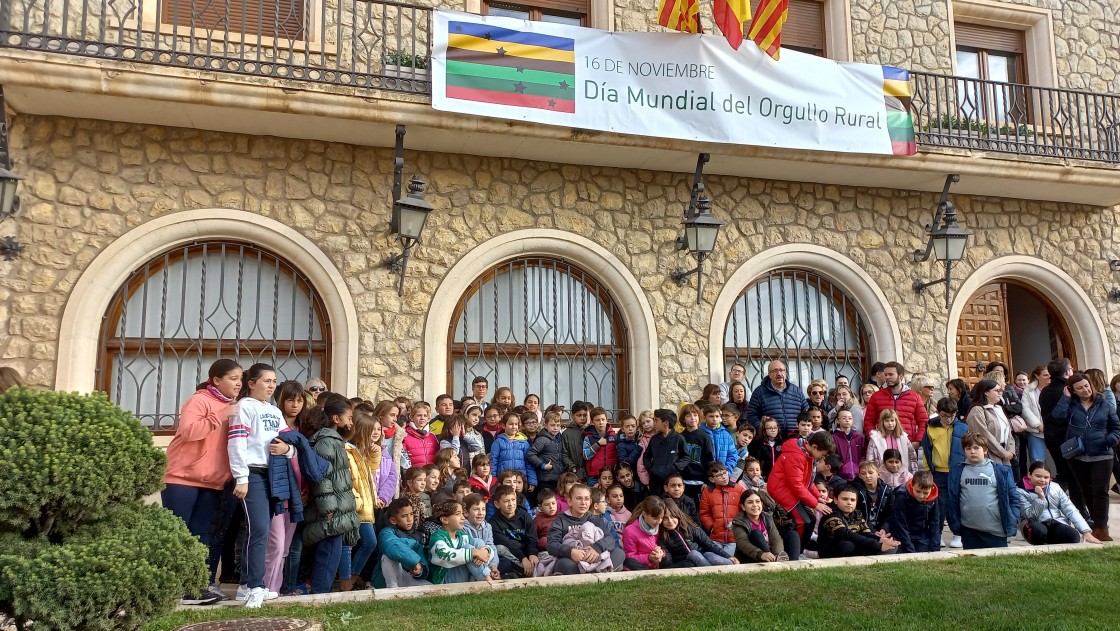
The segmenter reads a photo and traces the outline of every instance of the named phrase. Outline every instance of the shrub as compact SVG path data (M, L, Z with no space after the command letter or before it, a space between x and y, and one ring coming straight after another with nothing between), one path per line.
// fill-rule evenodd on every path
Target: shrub
M145 505L143 499L159 490L167 458L153 445L150 434L130 414L109 401L104 394L84 395L13 388L0 395L0 613L15 618L18 628L51 629L137 629L146 618L168 612L183 594L204 588L207 576L205 548L193 537L182 521L162 507Z

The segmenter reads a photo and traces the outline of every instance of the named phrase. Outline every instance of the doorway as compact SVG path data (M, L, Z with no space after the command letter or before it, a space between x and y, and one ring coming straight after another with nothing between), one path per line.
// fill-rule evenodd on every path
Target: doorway
M962 312L956 333L956 374L971 386L982 377L982 371L976 367L980 362L1001 361L1011 366L1012 371L1030 371L1039 364L1044 364L1057 357L1067 357L1077 366L1076 352L1068 326L1052 303L1044 296L1032 288L1012 281L997 280L982 287L975 292Z

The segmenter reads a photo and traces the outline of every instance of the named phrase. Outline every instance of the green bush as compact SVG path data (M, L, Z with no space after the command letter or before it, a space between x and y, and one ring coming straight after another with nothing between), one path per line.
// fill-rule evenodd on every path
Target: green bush
M189 532L183 522L164 508L144 504L144 498L160 490L167 458L135 418L100 394L83 395L15 388L0 395L0 613L15 618L18 628L51 629L138 629L147 618L168 612L182 595L203 588L207 579L206 550Z
M206 564L207 550L190 533L183 521L162 507L147 505L120 516L80 528L60 544L41 543L33 556L6 559L0 557L0 596L9 591L10 615L22 620L34 620L33 629L81 629L94 630L139 629L144 621L170 612L184 593L197 592L205 586L208 576Z

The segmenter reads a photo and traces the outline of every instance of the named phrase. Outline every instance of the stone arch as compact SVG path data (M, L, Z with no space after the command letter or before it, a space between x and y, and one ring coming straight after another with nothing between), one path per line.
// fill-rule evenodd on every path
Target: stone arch
M847 294L854 302L862 317L869 336L871 358L891 358L904 364L902 337L894 312L884 293L870 276L851 259L833 250L812 244L795 243L777 246L758 253L741 265L725 282L713 307L708 342L710 379L715 383L724 382L724 344L728 316L743 289L761 275L774 270L791 267L809 269L821 275Z
M1099 367L1109 375L1113 374L1112 357L1108 336L1098 310L1082 287L1068 274L1056 266L1042 259L1021 255L1009 255L994 259L977 268L960 286L950 308L947 326L946 356L949 367L956 367L956 336L961 316L971 297L980 287L1000 279L1012 280L1029 286L1049 299L1069 328L1078 356L1078 363L1085 367Z
M332 386L342 392L356 393L358 378L358 322L353 300L342 276L326 255L308 238L276 220L248 212L225 209L198 209L167 215L141 225L118 238L95 258L77 281L63 311L58 344L58 365L55 389L91 392L95 387L95 369L98 356L99 326L113 295L134 270L155 253L196 240L216 238L247 241L268 249L296 264L321 294L332 328Z
M526 229L498 236L479 244L463 256L449 271L440 284L430 308L424 329L423 389L429 401L443 391L448 365L446 339L455 307L464 288L492 266L523 255L549 255L566 259L592 273L610 291L630 333L628 350L631 368L629 380L630 405L633 410L659 406L659 362L656 350L656 328L651 307L638 281L622 262L597 243L573 233L551 229Z

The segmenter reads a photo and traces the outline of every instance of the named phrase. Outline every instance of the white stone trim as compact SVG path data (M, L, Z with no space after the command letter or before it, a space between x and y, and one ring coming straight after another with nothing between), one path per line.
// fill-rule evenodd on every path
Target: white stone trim
M708 341L710 378L713 383L724 382L724 341L728 316L742 290L764 273L783 268L798 268L811 270L823 276L852 299L863 320L868 332L870 356L878 360L893 360L905 364L901 332L894 312L886 296L873 279L856 263L842 254L821 246L802 243L794 243L777 246L758 253L740 266L726 281L713 307Z
M988 0L950 0L950 25L957 21L1014 30L1024 31L1025 49L1024 57L1027 67L1027 83L1034 86L1058 87L1058 81L1052 9ZM953 75L957 75L955 32L950 28L950 48Z
M973 272L958 289L952 303L947 324L947 364L950 376L955 376L956 365L956 336L962 312L975 292L988 283L1001 279L1011 280L1026 284L1040 292L1051 301L1069 328L1080 368L1098 367L1109 375L1113 374L1112 357L1108 337L1097 307L1072 277L1056 266L1042 259L1021 255L1008 255L990 261Z
M621 313L629 333L628 350L630 364L629 405L632 410L653 408L660 404L659 385L659 359L656 346L657 336L653 312L641 285L624 263L597 243L577 234L553 229L527 229L504 234L481 243L465 254L446 274L435 293L424 327L423 390L429 402L445 390L448 367L447 334L455 307L466 288L481 274L494 265L524 255L550 255L565 259L593 274L610 292ZM456 397L464 393L451 393Z
M852 61L853 40L852 35L850 5L849 0L823 0L824 5L825 51L826 58L840 62L848 62Z
M290 261L305 275L320 294L330 321L332 336L331 387L349 395L357 392L358 372L358 321L353 301L342 275L322 251L306 237L276 220L252 213L227 209L200 209L184 211L161 217L141 225L115 240L96 257L77 281L63 311L58 344L58 363L55 384L57 390L87 392L95 390L95 370L99 356L100 324L113 295L134 270L157 253L199 239L230 239L246 241L268 249Z

